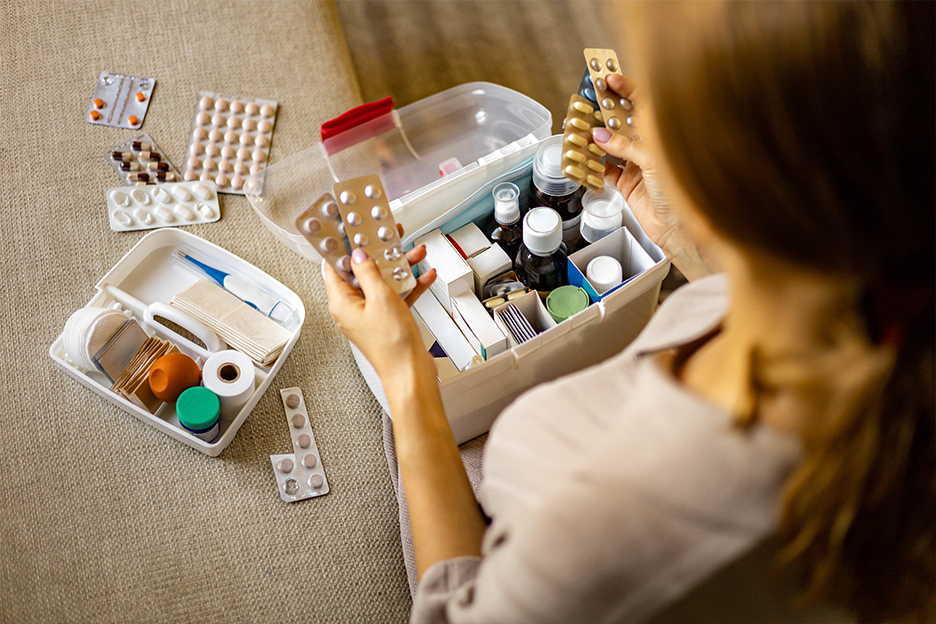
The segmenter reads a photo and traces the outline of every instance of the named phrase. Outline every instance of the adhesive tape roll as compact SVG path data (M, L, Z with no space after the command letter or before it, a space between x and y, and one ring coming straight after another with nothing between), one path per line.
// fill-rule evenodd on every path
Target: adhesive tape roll
M242 352L234 350L226 350L213 354L206 362L202 370L203 385L220 398L222 416L233 416L237 414L253 393L255 388L255 371L252 360Z

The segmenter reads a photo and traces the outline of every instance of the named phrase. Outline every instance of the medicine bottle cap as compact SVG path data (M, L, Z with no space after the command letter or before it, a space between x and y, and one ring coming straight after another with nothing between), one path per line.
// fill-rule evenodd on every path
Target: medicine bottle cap
M211 429L218 420L220 412L220 402L216 394L204 386L196 386L187 389L180 395L176 403L176 412L180 423L187 429L194 432L202 432Z
M561 162L563 150L563 135L555 135L543 141L537 150L534 160L532 177L535 187L541 192L554 197L560 197L573 193L579 188L580 184L563 176Z
M509 225L517 222L520 217L519 199L520 193L519 188L514 184L509 182L505 182L495 186L492 192L495 204L494 211L495 220L500 224Z
M586 277L595 289L598 294L602 294L615 287L621 284L623 280L623 272L621 264L618 260L610 256L599 256L592 259L588 264L586 268Z
M587 190L582 199L583 212L580 228L582 236L589 242L594 242L622 227L622 212L626 206L623 196L617 189L610 185L605 185L602 191Z
M587 308L590 302L590 298L584 289L575 286L568 285L557 288L551 291L546 300L546 308L552 318L559 323L582 311Z
M542 256L548 256L558 250L562 242L562 235L561 218L556 210L546 207L538 207L530 210L524 218L522 236L524 245L534 254Z

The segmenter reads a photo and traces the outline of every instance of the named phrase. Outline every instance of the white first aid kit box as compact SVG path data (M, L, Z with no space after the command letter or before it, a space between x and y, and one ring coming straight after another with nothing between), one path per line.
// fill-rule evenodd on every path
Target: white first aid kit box
M480 227L493 212L492 187L501 182L514 182L521 190L521 206L528 202L533 158L539 143L550 136L552 120L548 110L530 98L501 86L482 82L463 84L396 110L389 98L357 108L322 126L322 142L267 168L262 194L247 196L262 222L285 246L318 263L322 259L294 227L295 218L338 181L372 173L381 175L395 220L405 228L404 247L437 228L447 235L472 222ZM502 409L528 388L598 363L621 351L640 332L656 309L661 283L670 266L662 251L651 242L628 209L624 212L625 237L639 248L626 283L578 314L527 341L440 381L441 395L456 441L461 443L486 432ZM388 407L380 381L365 358L351 346L364 378L385 411Z

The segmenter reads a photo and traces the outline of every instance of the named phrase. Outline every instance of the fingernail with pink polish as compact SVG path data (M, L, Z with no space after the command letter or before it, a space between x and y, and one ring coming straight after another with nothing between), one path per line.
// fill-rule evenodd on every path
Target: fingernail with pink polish
M354 264L358 264L368 258L367 253L363 249L357 248L352 251L352 260Z
M611 139L611 133L605 128L594 128L592 132L594 138L596 142L605 143Z

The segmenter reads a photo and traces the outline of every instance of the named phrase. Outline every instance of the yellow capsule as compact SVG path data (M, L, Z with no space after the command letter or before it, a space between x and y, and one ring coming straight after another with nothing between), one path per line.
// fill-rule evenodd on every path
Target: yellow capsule
M603 150L593 143L588 145L588 150L596 156L600 158L605 156L607 154Z
M584 114L590 114L595 110L591 106L579 101L575 101L573 104L573 108L577 111Z
M580 135L574 133L570 133L565 136L565 140L574 145L580 147L586 147L588 144L588 140Z
M597 161L589 160L586 164L587 167L598 173L604 173L605 168L603 164Z
M593 175L588 175L586 179L587 183L599 189L603 188L604 184L604 180L603 179Z
M590 130L590 125L582 119L577 118L573 118L568 121L569 125L570 124L575 128L582 131L586 131Z
M585 161L586 157L582 154L573 150L568 150L564 155L566 159L576 162L581 163Z
M576 179L580 179L585 177L585 172L578 167L571 165L565 166L564 173L565 175Z

